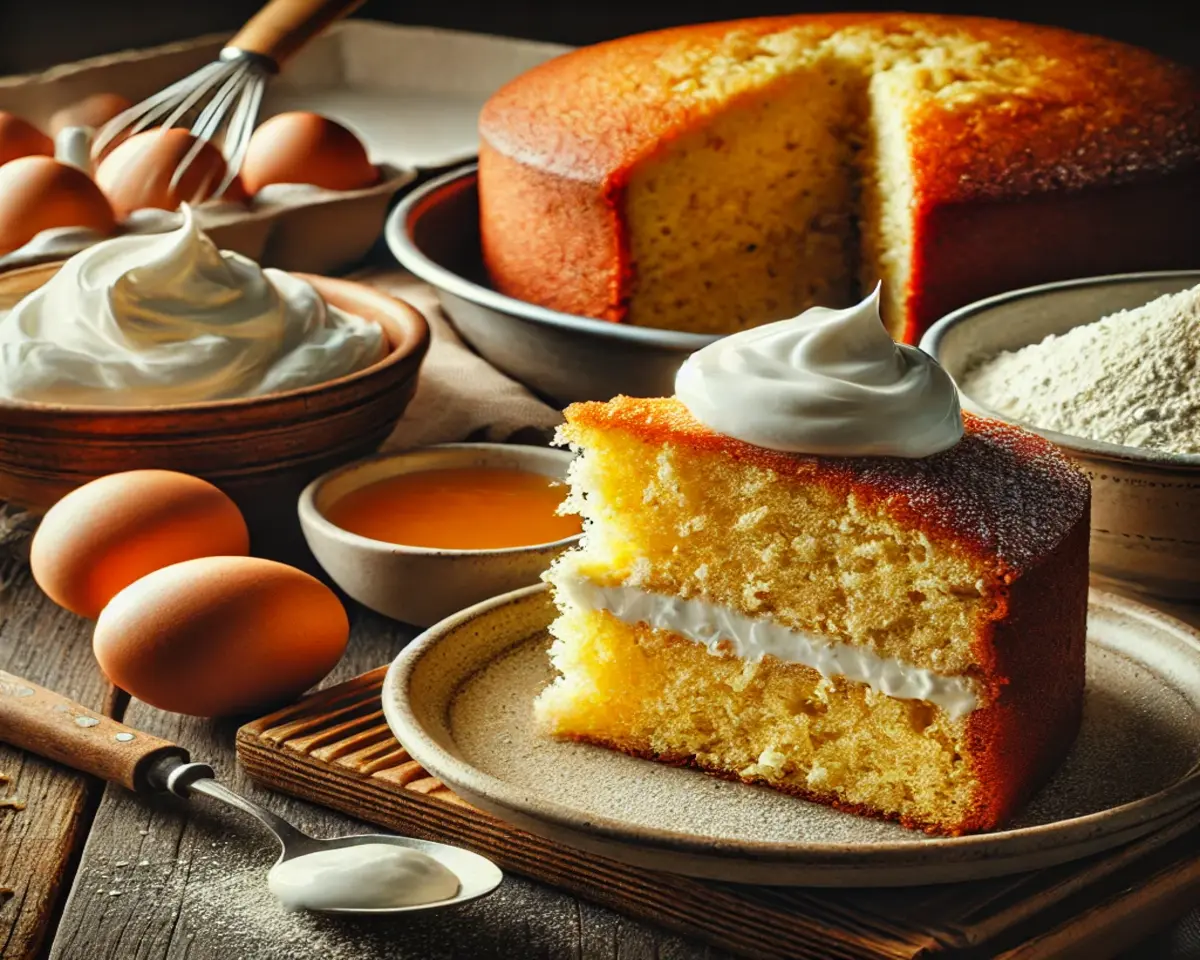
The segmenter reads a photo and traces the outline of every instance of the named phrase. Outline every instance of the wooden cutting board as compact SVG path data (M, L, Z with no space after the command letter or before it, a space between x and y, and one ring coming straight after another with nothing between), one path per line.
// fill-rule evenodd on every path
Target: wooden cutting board
M266 785L403 833L455 843L487 855L509 871L538 879L609 907L667 927L682 934L746 957L797 960L993 957L1025 960L1109 957L1147 936L1190 908L1200 894L1200 810L1124 848L1078 862L1031 873L964 884L897 889L841 890L749 887L644 871L559 845L512 827L469 805L419 766L393 737L383 716L379 695L386 668L379 668L242 727L237 736L237 754L249 774Z

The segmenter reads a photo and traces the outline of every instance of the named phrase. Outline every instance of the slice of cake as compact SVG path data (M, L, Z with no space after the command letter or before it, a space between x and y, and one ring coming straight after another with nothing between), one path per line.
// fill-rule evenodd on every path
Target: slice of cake
M559 438L576 448L568 507L586 517L583 545L560 559L548 575L560 610L550 656L560 675L536 701L536 714L553 734L779 789L841 808L948 835L993 828L1006 820L1061 760L1079 728L1084 678L1089 492L1087 481L1048 441L1000 423L960 414L950 378L914 348L895 349L881 327L846 329L844 311L808 311L821 316L774 324L719 341L685 365L677 389L688 399L618 399L570 406ZM899 456L833 456L839 443L847 451L892 448ZM821 457L779 448L821 446ZM723 419L720 433L696 417ZM728 433L753 434L753 444Z

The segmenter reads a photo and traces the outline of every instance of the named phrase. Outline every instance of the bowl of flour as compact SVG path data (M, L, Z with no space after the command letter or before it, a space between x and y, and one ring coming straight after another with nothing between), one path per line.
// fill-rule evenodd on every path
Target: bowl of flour
M1031 429L1059 445L1089 476L1092 486L1091 566L1095 580L1167 600L1200 604L1200 271L1174 271L1089 278L1018 290L971 304L943 318L924 336L920 347L936 358L958 383L964 408Z

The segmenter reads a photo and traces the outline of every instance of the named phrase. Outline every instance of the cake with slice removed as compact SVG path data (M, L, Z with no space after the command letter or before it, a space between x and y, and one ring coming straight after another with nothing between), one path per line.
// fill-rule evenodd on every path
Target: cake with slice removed
M1084 679L1089 483L1050 442L1011 426L951 410L959 432L949 436L946 416L924 419L890 388L881 393L912 423L912 434L895 433L902 448L934 423L942 450L876 456L813 454L770 448L790 421L771 405L778 378L763 376L764 360L730 362L739 338L770 334L784 321L724 339L723 368L735 378L706 381L725 411L750 404L749 426L769 435L752 444L699 421L713 418L694 388L690 400L625 398L569 406L559 439L577 449L567 507L586 518L582 546L560 558L548 575L559 609L550 656L559 675L538 697L534 712L552 734L779 789L799 796L944 835L991 829L1003 823L1060 762L1080 723ZM874 431L887 411L861 409L843 425L796 414L797 397L789 407L811 446L865 445L859 417ZM813 356L813 337L799 348L790 341L779 357ZM927 381L912 401L928 414L932 389ZM856 332L839 329L831 342L852 350ZM827 358L826 370L846 371L845 358ZM828 382L820 396L839 394Z
M503 294L566 313L667 329L721 334L784 318L814 304L843 308L881 279L888 290L883 315L895 337L916 344L929 326L952 309L1007 290L1075 277L1195 266L1200 259L1200 218L1181 214L1200 202L1200 73L1135 47L1047 26L975 17L858 12L758 18L676 27L576 49L521 74L496 92L481 111L478 183L482 253L492 285Z

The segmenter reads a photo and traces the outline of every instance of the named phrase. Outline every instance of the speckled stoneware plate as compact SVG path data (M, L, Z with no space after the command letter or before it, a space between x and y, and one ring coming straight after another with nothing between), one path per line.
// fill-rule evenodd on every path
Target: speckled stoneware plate
M555 742L536 731L530 703L553 675L545 652L553 609L546 586L536 586L492 599L445 620L416 639L391 665L383 690L383 706L391 729L417 761L476 806L535 834L636 866L753 884L832 886L901 886L975 879L1045 867L1114 847L1196 811L1200 803L1200 632L1143 605L1094 590L1090 596L1087 694L1083 730L1064 766L1008 830L959 838L930 838L891 824L845 814L760 787L725 782L692 770L659 765L588 745Z

